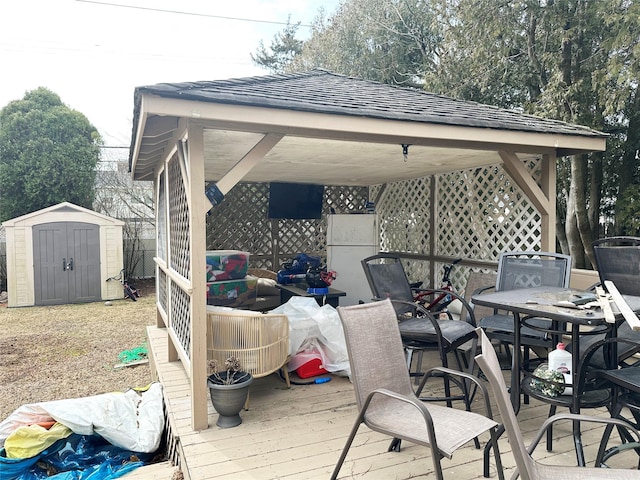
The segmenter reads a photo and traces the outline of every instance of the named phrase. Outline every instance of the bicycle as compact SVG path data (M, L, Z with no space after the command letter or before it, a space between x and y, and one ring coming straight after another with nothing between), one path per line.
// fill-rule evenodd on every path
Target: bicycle
M417 292L414 297L414 301L421 303L429 312L443 312L455 299L451 293L456 293L450 278L451 272L454 266L462 261L462 259L458 258L443 267L443 275L440 288L434 289L419 289L421 282L418 284L412 284L412 286ZM425 297L430 297L436 294L439 294L428 303L427 305L425 301Z
M124 273L124 269L122 269L117 276L109 277L106 281L108 282L112 280L118 280L123 285L124 295L124 299L129 298L135 302L140 295L138 291L134 286L129 284L125 277Z

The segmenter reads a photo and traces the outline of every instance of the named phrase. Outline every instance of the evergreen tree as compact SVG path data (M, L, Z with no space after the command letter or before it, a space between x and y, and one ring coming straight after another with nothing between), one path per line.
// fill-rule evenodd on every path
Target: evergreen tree
M23 99L11 102L0 111L0 222L65 201L92 209L96 169L100 156L100 136L84 115L64 105L58 95L45 88L41 87L25 94Z
M307 70L320 67L339 73L394 84L419 85L432 92L588 126L611 134L606 152L558 159L557 231L562 251L572 255L576 267L588 267L592 258L591 241L600 236L600 218L615 218L615 233L629 233L637 219L637 187L640 183L640 97L638 93L640 73L640 2L631 0L514 0L507 2L482 0L346 0L332 17L316 21L311 37L284 70Z

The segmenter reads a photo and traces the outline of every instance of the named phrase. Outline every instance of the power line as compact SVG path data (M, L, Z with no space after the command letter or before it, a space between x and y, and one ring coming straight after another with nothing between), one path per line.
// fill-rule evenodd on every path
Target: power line
M78 2L95 4L122 8L126 8L167 13L200 17L216 18L219 19L237 21L260 23L279 25L290 25L290 22L273 21L235 17L224 16L209 14L171 10L157 8L136 6L109 2L104 2L93 0L75 0ZM299 26L311 28L313 26L309 24L299 24Z

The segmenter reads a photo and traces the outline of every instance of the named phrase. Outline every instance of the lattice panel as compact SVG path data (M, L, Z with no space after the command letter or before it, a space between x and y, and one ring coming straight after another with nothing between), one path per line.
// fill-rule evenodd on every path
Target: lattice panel
M419 178L404 182L388 184L376 208L380 218L381 234L381 250L440 255L488 260L497 260L499 253L506 250L531 250L539 247L541 232L541 217L521 191L500 166L437 175L436 191L438 219L434 253L429 251L430 242L431 178ZM209 249L240 249L252 253L251 266L278 270L283 261L300 252L326 256L326 219L301 221L268 219L268 184L240 183L227 194L224 202L212 209L207 220L207 244ZM369 195L366 187L334 187L325 187L325 214L329 214L332 207L337 214L361 210L368 198L376 198L382 186L371 186ZM435 265L435 282L430 279L428 262L407 261L404 266L411 281L423 281L426 285L439 284L443 265ZM465 284L466 268L456 267L452 273L455 285ZM540 161L529 161L525 164L537 182L540 177ZM271 259L275 253L277 257L274 265ZM264 255L264 259L256 259L255 255Z
M267 216L269 200L269 184L243 183L235 186L227 193L223 202L213 208L207 220L207 249L217 250L237 249L249 252L253 255L262 255L269 254L272 250L271 223Z
M190 259L189 206L187 200L187 193L179 162L178 155L175 153L168 163L168 178L167 178L169 189L168 193L169 219L170 259L169 266L185 278L190 279Z
M229 192L222 203L211 209L207 222L207 249L236 249L251 252L250 262L252 266L278 270L282 262L298 253L304 253L326 257L326 216L333 208L336 213L345 213L363 208L368 198L366 187L343 187L329 186L325 188L323 207L323 218L318 220L290 220L284 219L268 220L269 184L240 183ZM260 260L255 258L258 254L271 257L277 256L275 266L271 260L264 259Z
M340 186L327 186L325 189L325 210L323 213L327 214L331 212L332 207L335 213L342 214L363 210L366 202L368 201L368 187Z
M190 319L191 315L190 304L190 296L180 288L173 282L170 282L171 308L171 314L169 319L170 327L178 339L182 347L188 358L191 358L190 345Z
M326 222L324 218L320 220L293 220L281 219L277 221L277 228L279 232L279 237L281 256L280 261L284 261L283 255L286 258L288 252L302 252L314 255L324 256L326 243Z
M430 230L429 222L430 214L430 178L420 178L408 181L388 184L380 202L375 206L379 215L382 241L380 250L387 251L394 251L429 254ZM426 285L430 283L427 262L403 262L408 277L413 281L424 281ZM372 187L372 198L377 198L380 186Z
M437 176L439 205L438 210L438 236L436 254L458 257L495 260L504 250L533 250L539 245L541 234L541 216L515 183L499 166L489 168L469 170L444 174ZM540 173L538 162L527 162L527 166L537 181Z
M159 268L158 269L157 280L158 284L157 289L157 296L158 304L165 314L169 313L168 312L167 297L168 299L167 290L167 276L165 272Z
M159 176L158 189L157 216L157 254L159 258L167 262L167 219L166 214L167 210L166 199L166 175L164 170Z

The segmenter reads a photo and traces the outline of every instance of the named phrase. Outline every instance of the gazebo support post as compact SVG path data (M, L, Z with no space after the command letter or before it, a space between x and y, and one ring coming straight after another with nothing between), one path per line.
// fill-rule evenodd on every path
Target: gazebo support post
M202 192L205 183L204 168L204 136L202 126L190 122L188 128L188 152L187 167L189 171L189 189L190 214L189 221L191 286L190 305L191 316L190 337L190 377L192 392L191 400L192 418L192 427L194 431L208 429L207 392L206 384L207 364L206 280L206 223L205 218L210 206Z

